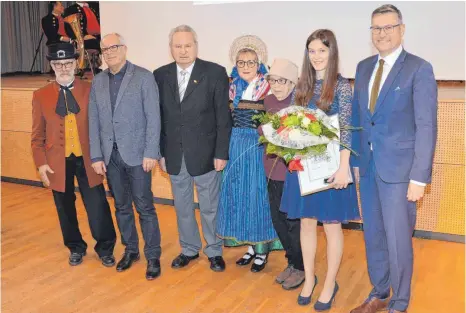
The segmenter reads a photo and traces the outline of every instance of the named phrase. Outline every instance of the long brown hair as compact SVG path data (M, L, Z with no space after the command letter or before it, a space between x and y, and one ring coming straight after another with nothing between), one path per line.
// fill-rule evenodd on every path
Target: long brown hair
M308 51L308 47L311 42L315 40L321 40L324 45L329 48L329 55L328 64L325 72L321 95L319 100L316 102L317 107L325 111L328 110L334 99L334 90L337 83L339 59L338 47L334 33L327 29L320 29L313 32L307 39L305 49L301 74L296 89L296 104L306 107L313 96L316 82L316 72L311 63Z

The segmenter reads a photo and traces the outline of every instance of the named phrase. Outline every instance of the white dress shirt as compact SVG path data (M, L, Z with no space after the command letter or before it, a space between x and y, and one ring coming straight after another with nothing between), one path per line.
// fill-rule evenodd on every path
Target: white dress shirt
M369 100L371 96L372 87L375 79L376 73L379 67L379 60L382 59L385 61L383 66L383 70L379 90L379 95L384 83L396 61L402 52L404 48L400 45L397 49L390 54L382 58L379 53L378 57L377 62L374 68L371 78L369 82L368 95ZM410 182L421 186L426 186L426 184L424 183L413 180L410 180ZM370 100L368 103L368 109L370 106ZM371 147L372 150L372 144Z
M184 69L182 69L177 63L177 79L178 85L181 80L182 80L182 76L181 72L184 71L186 71L187 72L184 86L185 91L190 79L190 78L195 62L193 62L188 68ZM181 89L181 86L179 86L179 89ZM182 100L181 98L180 100Z
M383 71L380 85L379 92L379 94L381 90L385 81L389 74L396 61L402 52L403 48L401 44L396 50L387 56L382 58L381 57L379 53L378 57L377 62L373 71L371 78L369 82L369 87L368 91L369 91L368 99L370 99L371 95L372 88L376 75L376 73L379 67L379 60L382 59L385 61L383 68ZM370 101L368 104L368 109L370 106Z

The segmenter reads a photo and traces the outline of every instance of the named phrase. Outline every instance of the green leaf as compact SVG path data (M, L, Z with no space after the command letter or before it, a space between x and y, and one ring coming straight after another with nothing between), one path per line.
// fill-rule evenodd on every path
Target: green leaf
M265 137L265 135L264 137L263 135L259 137L259 143L263 144L264 143L268 143L268 141Z
M307 130L311 133L317 136L321 135L322 131L322 128L321 123L320 123L317 121L312 121L308 126Z
M283 121L283 125L287 127L295 126L298 127L300 126L300 120L298 116L294 115L290 115Z

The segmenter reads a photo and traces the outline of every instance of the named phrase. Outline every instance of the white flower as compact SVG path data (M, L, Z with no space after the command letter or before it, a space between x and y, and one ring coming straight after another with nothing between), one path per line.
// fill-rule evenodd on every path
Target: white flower
M297 115L299 117L303 117L304 115L304 113L302 112L298 112Z
M301 137L301 133L300 130L296 129L292 129L289 133L289 136L288 136L290 140L297 140Z
M307 117L305 117L303 118L301 123L303 127L307 128L308 126L311 122L311 120Z

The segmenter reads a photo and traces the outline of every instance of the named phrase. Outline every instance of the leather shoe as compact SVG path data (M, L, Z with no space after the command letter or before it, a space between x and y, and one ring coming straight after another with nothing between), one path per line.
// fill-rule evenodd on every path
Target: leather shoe
M388 308L389 299L383 300L373 297L371 298L366 300L363 304L356 308L351 311L350 313L375 313L375 312L387 310Z
M158 277L161 273L161 268L159 259L150 259L148 261L146 273L146 279L148 280L152 280Z
M256 259L263 261L260 265L255 263L252 264L251 268L251 272L257 273L258 272L262 271L267 263L267 257L264 258L256 256L255 260Z
M188 265L192 259L193 260L199 258L199 254L198 254L191 256L184 255L182 252L181 254L176 257L172 262L171 268L182 268Z
M115 265L116 261L115 262L115 257L112 255L107 255L109 256L104 256L100 257L102 264L106 267L111 267Z
M76 266L82 263L83 262L83 258L86 254L86 252L81 253L77 252L71 252L70 256L69 257L69 264L72 266Z
M119 272L129 269L132 265L132 263L137 261L141 258L140 257L139 253L124 253L123 257L122 258L118 263L116 267L116 270Z
M242 257L236 261L236 264L240 266L244 266L250 264L253 259L254 259L255 255L256 254L251 254L247 252L246 252L243 257ZM249 256L249 258L245 258L244 256Z
M210 269L216 272L221 272L225 270L226 265L224 260L222 256L214 256L216 257L212 257L208 258L210 262Z

